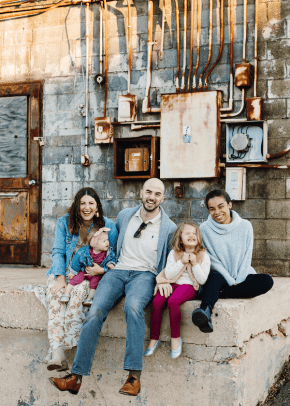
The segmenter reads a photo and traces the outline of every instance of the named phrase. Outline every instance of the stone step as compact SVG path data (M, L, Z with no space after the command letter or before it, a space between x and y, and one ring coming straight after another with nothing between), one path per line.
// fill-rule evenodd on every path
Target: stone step
M45 270L41 269L0 270L1 277L0 288L0 312L1 378L0 389L7 399L6 405L76 405L131 405L230 406L256 406L258 402L265 399L276 375L289 355L290 343L290 278L275 278L274 288L265 295L252 299L234 300L219 300L213 311L214 332L210 334L202 334L191 322L191 312L200 305L200 301L194 300L181 305L182 318L181 333L184 342L182 356L175 360L170 359L170 333L168 311L164 311L160 340L164 343L152 357L144 358L144 370L142 374L142 390L140 395L136 398L119 395L118 391L126 377L126 372L122 370L125 348L126 326L123 309L123 300L112 309L103 327L98 347L95 355L91 376L85 377L79 394L75 396L57 391L46 379L50 376L59 376L56 372L48 372L42 361L48 349L47 332L47 313L44 307L32 293L17 290L20 285L32 283L46 283ZM145 310L146 330L146 339L149 340L149 330L151 309L149 305ZM71 365L73 360L74 350L66 351Z

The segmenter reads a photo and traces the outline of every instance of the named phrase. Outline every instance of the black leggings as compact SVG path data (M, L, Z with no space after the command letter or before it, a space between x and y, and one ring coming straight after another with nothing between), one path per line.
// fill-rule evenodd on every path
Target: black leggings
M266 274L252 274L248 275L246 279L242 282L236 285L229 286L226 280L219 272L212 270L209 275L208 279L203 287L202 296L202 303L201 307L205 309L205 307L209 305L212 309L219 298L252 298L264 294L269 291L272 287L274 282L271 276Z

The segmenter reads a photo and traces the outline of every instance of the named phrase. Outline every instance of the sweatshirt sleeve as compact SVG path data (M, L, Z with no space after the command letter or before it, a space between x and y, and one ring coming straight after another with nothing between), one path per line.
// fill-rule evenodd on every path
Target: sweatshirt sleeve
M249 268L251 268L252 255L253 249L253 238L254 240L253 232L253 228L250 222L248 222L248 230L246 244L244 255L240 265L235 283L237 284L243 282L246 278L249 273Z
M180 272L184 265L181 261L182 260L175 261L174 256L174 252L172 249L169 254L167 260L167 261L165 269L165 275L167 279L172 279Z
M200 285L204 285L208 277L210 270L210 258L208 254L206 252L202 263L200 264L195 265L197 266L192 267L192 272L196 280Z

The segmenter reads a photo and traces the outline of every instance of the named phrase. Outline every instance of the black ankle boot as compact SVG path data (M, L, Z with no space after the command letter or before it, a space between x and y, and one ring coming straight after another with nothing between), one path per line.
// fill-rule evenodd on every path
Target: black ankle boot
M207 306L204 310L201 308L195 309L192 314L192 320L193 324L199 327L200 331L204 333L209 333L213 332L213 328L212 324L211 317L212 312L210 306Z

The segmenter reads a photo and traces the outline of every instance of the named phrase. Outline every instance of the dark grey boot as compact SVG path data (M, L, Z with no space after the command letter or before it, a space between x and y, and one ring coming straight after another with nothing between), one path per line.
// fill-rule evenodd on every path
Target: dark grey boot
M213 327L211 319L211 314L212 312L210 306L207 306L204 311L202 308L195 309L192 314L192 320L193 324L199 327L200 331L204 333L209 333L213 332Z

